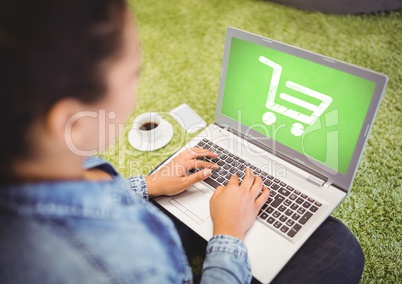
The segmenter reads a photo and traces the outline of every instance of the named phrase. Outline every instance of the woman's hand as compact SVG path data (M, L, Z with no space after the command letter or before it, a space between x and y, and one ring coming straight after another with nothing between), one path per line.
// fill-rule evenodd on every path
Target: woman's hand
M180 193L196 182L203 180L211 175L211 169L218 169L217 165L205 161L197 160L198 157L205 157L216 158L217 154L204 149L196 148L191 148L181 153L167 164L163 166L151 175L145 177L149 196L151 197L163 195L174 195ZM196 168L200 168L204 169L192 174L188 174L188 171Z
M247 168L246 170L246 174L240 186L239 183L239 178L233 174L226 187L220 186L217 188L210 200L210 210L213 223L213 235L222 234L233 236L243 240L246 232L251 226L255 220L259 211L263 205L268 200L269 194L269 190L263 186L261 178L253 174L251 170Z

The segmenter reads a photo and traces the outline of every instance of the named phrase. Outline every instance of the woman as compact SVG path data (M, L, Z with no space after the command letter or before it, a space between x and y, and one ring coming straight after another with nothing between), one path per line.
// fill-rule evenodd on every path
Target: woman
M181 154L163 168L163 175L159 171L152 175L122 179L109 163L98 158L87 159L71 149L71 142L81 152L102 151L108 146L98 139L100 131L108 138L110 127L102 127L98 119L100 112L106 113L106 125L122 123L133 108L135 97L135 89L139 79L140 60L139 45L131 14L122 0L61 0L57 1L45 0L19 2L8 0L1 3L0 14L0 93L2 109L0 120L3 133L0 167L1 184L0 193L0 282L8 283L191 283L192 277L180 238L171 221L148 201L149 196L177 194L192 184L209 176L216 165L196 160L199 156L217 157L214 153L199 149L191 149ZM248 170L241 185L234 175L226 188L221 187L216 190L210 203L213 226L213 236L208 243L201 281L205 283L247 283L251 281L251 272L243 239L269 195L260 178ZM197 167L205 169L187 177L188 170Z

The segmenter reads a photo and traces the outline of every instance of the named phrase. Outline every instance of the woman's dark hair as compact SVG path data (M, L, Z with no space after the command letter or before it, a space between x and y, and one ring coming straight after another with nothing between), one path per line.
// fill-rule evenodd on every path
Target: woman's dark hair
M27 134L32 122L44 117L55 103L64 98L72 97L88 103L98 100L106 91L103 65L114 56L118 55L121 45L126 6L124 0L28 0L24 1L8 0L2 0L0 4L0 127L1 134L0 151L0 180L4 180L9 175L10 165L15 159L28 156L30 143L27 138Z

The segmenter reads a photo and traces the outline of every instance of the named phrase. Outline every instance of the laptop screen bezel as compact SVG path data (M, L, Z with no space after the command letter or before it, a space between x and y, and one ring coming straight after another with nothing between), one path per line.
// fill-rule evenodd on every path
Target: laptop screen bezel
M346 192L350 190L355 175L376 114L388 80L388 76L360 67L312 52L247 32L230 27L227 30L223 57L221 74L215 116L215 123L223 127L227 127L241 133L247 133L248 137L253 137L259 141L259 145L265 148L274 155L280 153L281 156L285 156L287 160L306 168L320 176L326 178L327 182ZM329 67L361 77L369 80L375 82L376 86L364 122L360 131L353 155L345 175L332 169L278 142L267 138L262 134L221 113L222 103L226 81L226 75L232 38L236 38L283 52L295 56Z

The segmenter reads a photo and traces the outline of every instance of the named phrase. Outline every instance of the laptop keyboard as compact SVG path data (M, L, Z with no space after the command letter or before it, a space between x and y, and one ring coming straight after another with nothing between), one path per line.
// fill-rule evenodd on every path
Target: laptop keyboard
M258 219L264 224L272 228L281 234L293 238L315 213L318 211L322 204L314 199L296 189L277 178L270 175L266 172L224 149L206 139L202 139L195 147L202 148L218 154L218 157L213 159L204 157L198 159L214 163L221 167L213 171L211 176L203 181L215 188L221 185L226 186L231 176L236 173L241 183L245 175L245 169L250 168L256 175L260 176L265 186L270 189L270 196L267 202L263 206L258 215ZM193 172L197 171L197 169L190 171Z

